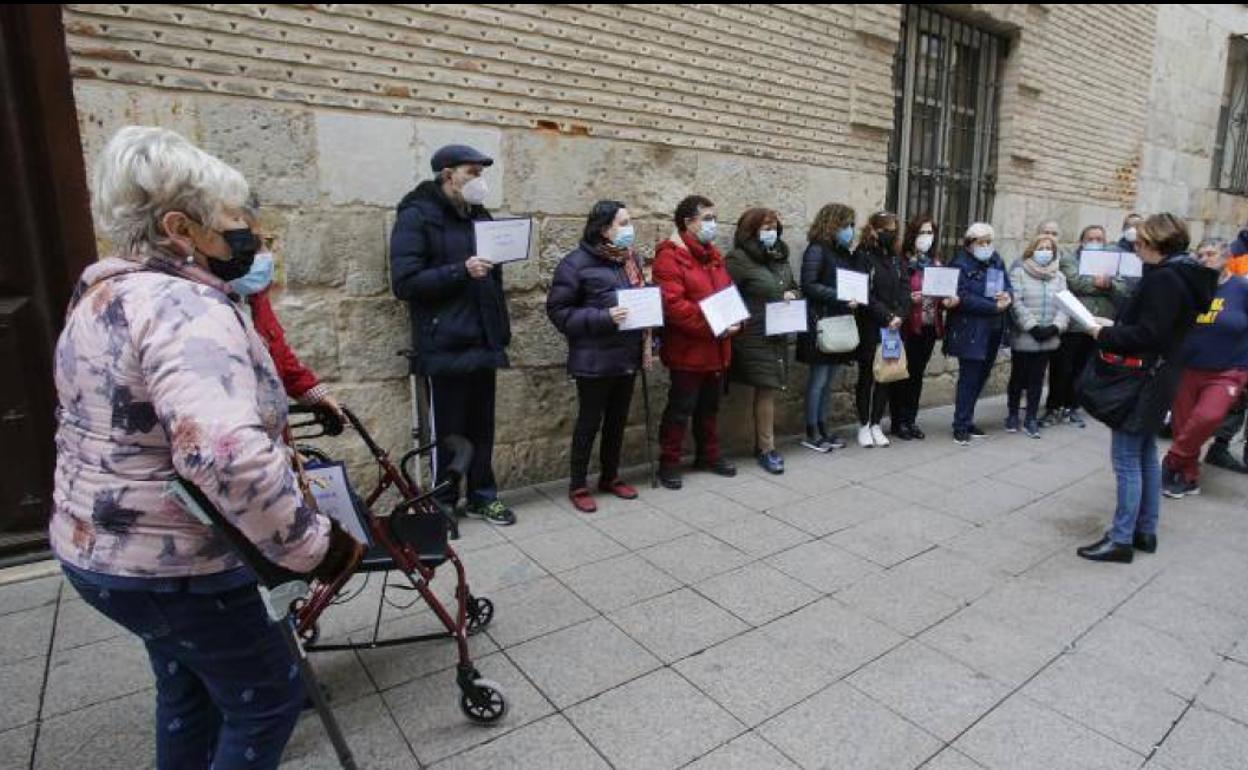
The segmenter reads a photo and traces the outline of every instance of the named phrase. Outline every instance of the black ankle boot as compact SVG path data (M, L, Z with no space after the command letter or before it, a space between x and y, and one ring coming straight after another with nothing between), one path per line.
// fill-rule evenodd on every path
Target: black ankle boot
M1221 441L1215 441L1208 450L1204 459L1204 463L1238 473L1248 473L1248 467L1231 453L1228 444ZM1245 453L1248 454L1248 448Z
M1132 563L1134 554L1133 546L1114 543L1109 537L1105 536L1099 541L1091 545L1077 549L1077 555L1087 560L1103 562Z
M1135 533L1133 539L1133 546L1135 550L1151 554L1156 552L1158 543L1158 537L1154 534Z

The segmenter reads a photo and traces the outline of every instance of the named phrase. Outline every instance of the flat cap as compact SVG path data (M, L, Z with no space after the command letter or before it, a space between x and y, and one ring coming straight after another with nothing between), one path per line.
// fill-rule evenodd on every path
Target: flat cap
M445 145L435 152L431 160L432 170L436 173L444 169L466 164L479 164L487 167L492 165L494 160L488 156L469 146L460 144Z

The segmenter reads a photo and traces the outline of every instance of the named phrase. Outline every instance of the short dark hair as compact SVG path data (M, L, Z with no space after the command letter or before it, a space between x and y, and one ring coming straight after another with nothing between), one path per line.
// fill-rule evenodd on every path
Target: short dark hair
M734 236L734 242L735 246L741 246L756 238L764 223L769 219L774 219L777 226L777 236L782 235L783 229L778 213L773 210L765 208L751 208L744 212L738 220Z
M612 200L601 200L594 204L587 218L583 235L583 239L586 243L595 244L605 240L604 231L609 228L620 210L626 208L624 203Z
M1190 234L1186 224L1182 219L1169 212L1165 212L1149 216L1144 220L1139 234L1161 254L1167 256L1186 252L1190 244Z
M711 208L716 204L704 196L694 194L686 197L677 206L674 213L674 222L679 232L685 232L685 220L697 216L700 209Z

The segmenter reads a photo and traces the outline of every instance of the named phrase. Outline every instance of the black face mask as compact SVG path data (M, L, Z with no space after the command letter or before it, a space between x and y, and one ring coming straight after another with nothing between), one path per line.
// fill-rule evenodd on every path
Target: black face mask
M225 260L209 257L207 266L214 276L226 283L242 277L250 271L258 248L258 241L249 228L226 230L220 233L231 249L231 257Z

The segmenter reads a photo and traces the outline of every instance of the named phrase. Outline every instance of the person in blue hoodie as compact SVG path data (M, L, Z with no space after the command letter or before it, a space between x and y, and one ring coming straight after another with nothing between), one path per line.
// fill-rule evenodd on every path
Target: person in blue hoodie
M1245 448L1243 461L1231 453L1230 444L1237 434L1246 427L1246 415L1248 415L1248 391L1232 408L1215 433L1215 438L1205 455L1204 463L1242 474L1248 474L1248 444ZM1230 258L1226 268L1233 276L1248 277L1248 229L1242 229L1229 246Z
M957 301L950 310L946 324L945 354L959 359L953 430L954 443L963 446L969 445L972 439L987 435L974 424L974 410L995 364L1000 349L1008 340L1008 311L1013 301L1013 288L1003 260L993 246L994 230L988 223L974 223L966 230L961 251L952 260L951 267L960 270Z

